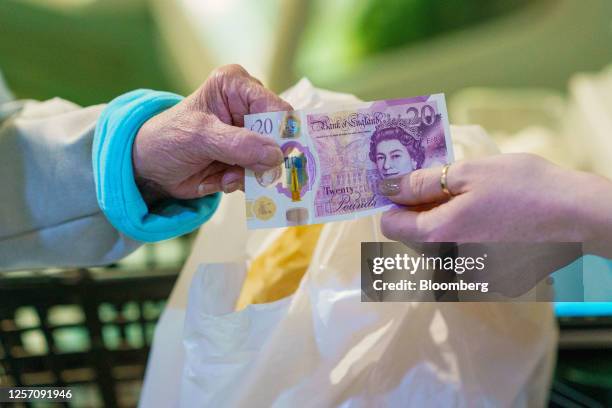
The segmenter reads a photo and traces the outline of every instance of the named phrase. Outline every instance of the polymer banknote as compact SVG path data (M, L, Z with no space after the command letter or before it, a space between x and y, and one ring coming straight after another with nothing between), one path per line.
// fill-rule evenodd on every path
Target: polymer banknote
M448 117L444 94L435 94L411 98L378 101L316 109L285 112L270 112L245 116L245 127L274 139L284 153L284 163L279 167L260 173L247 171L245 183L247 225L249 229L270 228L331 222L371 215L389 209L393 203L380 192L379 186L382 179L400 177L420 168L441 166L453 160Z

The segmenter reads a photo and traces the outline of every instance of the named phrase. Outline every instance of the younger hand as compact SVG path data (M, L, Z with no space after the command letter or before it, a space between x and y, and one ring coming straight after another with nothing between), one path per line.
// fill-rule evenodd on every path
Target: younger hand
M612 210L612 183L608 180L591 174L563 169L539 157L528 154L503 154L478 160L458 162L451 165L448 171L447 184L453 197L450 201L440 186L441 168L431 168L417 170L399 179L382 181L381 189L393 201L402 206L384 213L381 223L383 233L391 239L403 241L460 242L586 242L585 251L612 258Z

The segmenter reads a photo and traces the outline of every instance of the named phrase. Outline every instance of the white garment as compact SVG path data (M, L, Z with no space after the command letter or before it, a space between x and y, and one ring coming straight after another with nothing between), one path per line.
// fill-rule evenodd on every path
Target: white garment
M0 75L0 271L29 268L91 266L112 263L136 249L140 244L125 237L110 225L99 208L96 197L92 165L92 143L96 122L105 105L82 108L70 102L57 98L42 102L32 101L14 101Z

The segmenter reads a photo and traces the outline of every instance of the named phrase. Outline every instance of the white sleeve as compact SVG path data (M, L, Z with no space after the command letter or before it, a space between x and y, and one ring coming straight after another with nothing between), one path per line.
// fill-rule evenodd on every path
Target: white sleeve
M105 105L82 108L69 102L57 98L42 102L12 102L0 103L0 271L25 268L87 266L106 264L117 260L136 249L140 243L127 238L111 226L99 208L96 197L92 167L92 142L97 119Z

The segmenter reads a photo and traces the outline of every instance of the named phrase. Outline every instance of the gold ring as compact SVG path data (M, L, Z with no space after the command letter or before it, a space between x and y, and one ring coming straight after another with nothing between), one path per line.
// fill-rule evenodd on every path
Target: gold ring
M448 187L447 178L448 172L450 165L451 164L447 164L443 166L440 180L440 184L442 191L449 197L447 198L452 198L453 196Z

